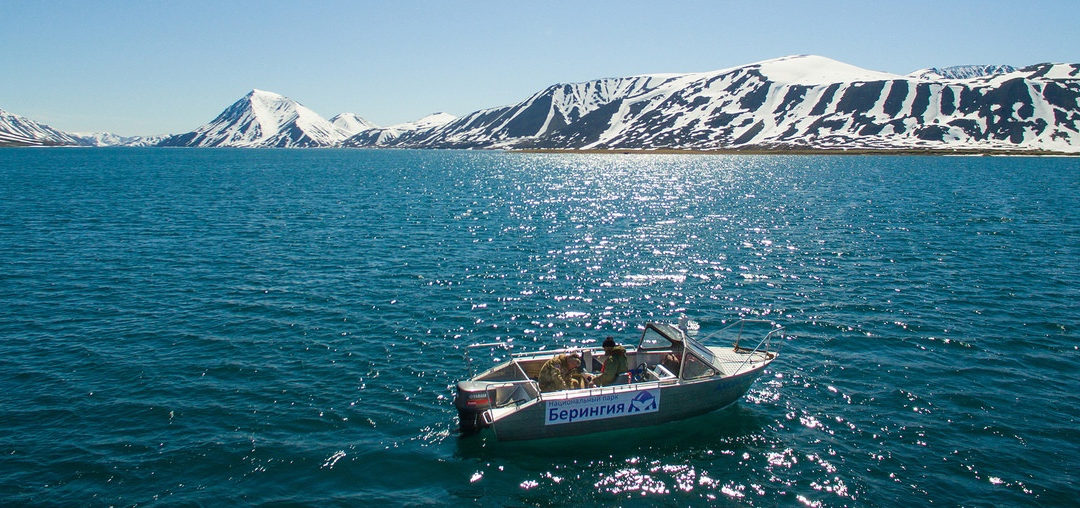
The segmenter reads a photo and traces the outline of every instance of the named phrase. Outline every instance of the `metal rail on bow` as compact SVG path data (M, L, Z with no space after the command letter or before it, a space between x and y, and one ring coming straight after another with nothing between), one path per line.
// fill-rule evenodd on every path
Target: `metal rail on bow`
M735 351L748 355L735 371L740 372L757 354L763 356L767 359L775 358L779 352L780 344L774 350L772 341L774 337L782 337L783 327L777 325L772 321L760 319L739 319L708 335L701 343L705 343L708 340L736 327L738 328L734 344ZM740 343L743 339L743 334L747 324L764 324L770 326L770 331L752 348L741 346Z

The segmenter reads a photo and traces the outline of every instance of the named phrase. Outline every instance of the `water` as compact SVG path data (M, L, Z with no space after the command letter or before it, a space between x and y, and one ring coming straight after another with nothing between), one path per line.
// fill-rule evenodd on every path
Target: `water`
M1080 181L1076 158L1024 158L551 155L430 151L142 149L4 149L0 151L0 497L3 504L346 503L524 505L568 504L755 505L1071 505L1080 477L1079 421ZM458 438L451 386L464 375L463 344L511 339L525 349L576 344L610 334L631 342L643 321L674 319L684 313L700 321L703 334L738 316L771 318L789 329L781 357L736 407L672 425L550 442L497 444L489 435Z

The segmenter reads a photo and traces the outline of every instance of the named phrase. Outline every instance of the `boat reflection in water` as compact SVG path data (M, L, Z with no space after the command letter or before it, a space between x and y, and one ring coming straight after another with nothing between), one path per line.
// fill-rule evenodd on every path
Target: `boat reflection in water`
M627 350L629 370L612 385L542 392L537 380L543 364L559 354L580 355L585 373L597 371L603 365L605 352L602 348L579 348L512 354L511 359L458 384L455 401L463 434L491 427L499 440L523 440L560 437L659 424L702 414L725 407L737 401L777 356L782 337L782 328L764 320L740 320L729 324L708 338L727 335L734 345L712 346L688 333L687 321L682 319L678 325L647 323L636 347ZM747 327L764 330L752 340L744 336ZM469 347L508 347L507 343L488 343Z

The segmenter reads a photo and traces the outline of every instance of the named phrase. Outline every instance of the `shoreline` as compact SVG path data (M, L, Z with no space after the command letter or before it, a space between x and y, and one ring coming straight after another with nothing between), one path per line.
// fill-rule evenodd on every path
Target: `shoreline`
M507 149L507 152L534 153L575 154L672 155L821 155L850 156L854 155L939 156L1035 156L1080 157L1080 152L1068 152L1026 149L1017 150L1005 149L942 149L928 148L878 149L868 148L846 149L813 148L783 149L754 148L740 149L557 149L529 148L527 149Z
M129 146L120 145L110 146L71 145L49 144L17 144L0 141L0 148L187 148L191 149L208 148L249 149L293 149L316 150L320 149L387 150L455 150L500 151L512 153L654 155L811 155L856 156L874 155L887 156L968 156L1080 157L1080 152L1071 152L1029 149L1004 149L970 148L947 149L935 148L858 148L850 149L828 148L737 148L711 149L653 149L599 148L583 149L561 148L421 148L399 147L342 147L338 146L312 147L215 147Z

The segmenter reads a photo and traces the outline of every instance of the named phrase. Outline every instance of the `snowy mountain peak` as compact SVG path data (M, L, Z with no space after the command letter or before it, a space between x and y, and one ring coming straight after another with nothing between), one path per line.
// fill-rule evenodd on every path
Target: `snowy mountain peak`
M302 147L331 146L345 139L347 134L318 114L295 101L276 93L253 88L248 94L230 106L211 122L189 133L169 137L162 142L162 146L221 146L244 147Z
M368 129L377 128L378 126L353 113L342 113L333 117L329 120L332 124L347 136L351 136Z
M443 112L438 112L428 115L410 124L419 129L439 126L444 125L456 119L456 116Z
M392 125L385 129L396 131L406 131L423 130L442 126L451 122L458 117L442 112L438 112L426 116L416 121Z
M281 95L274 92L253 88L245 97L253 98L257 97L263 100L282 100L287 98Z
M871 81L881 81L905 78L899 75L883 72L868 70L825 57L814 55L795 55L758 62L747 67L757 66L760 73L773 82L784 84L811 85L819 85L846 82Z

